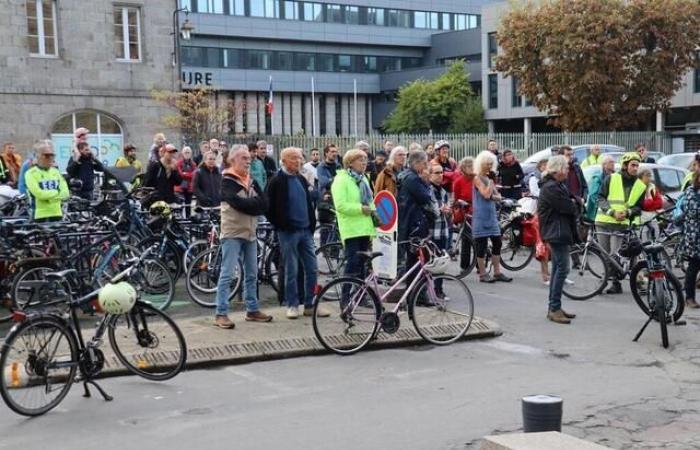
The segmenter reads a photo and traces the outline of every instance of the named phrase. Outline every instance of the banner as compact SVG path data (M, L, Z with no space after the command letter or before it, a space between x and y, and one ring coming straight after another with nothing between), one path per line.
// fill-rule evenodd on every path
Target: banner
M106 166L110 167L115 165L117 158L123 155L123 138L121 134L110 134L92 135L89 135L88 142L95 157ZM72 155L74 139L72 134L52 134L51 139L53 143L56 154L56 162L57 166L61 172L65 172L68 163Z

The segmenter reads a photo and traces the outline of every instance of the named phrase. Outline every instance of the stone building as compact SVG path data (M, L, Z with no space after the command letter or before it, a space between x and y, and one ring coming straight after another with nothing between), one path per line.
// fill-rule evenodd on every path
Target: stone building
M91 130L90 142L100 159L112 164L125 144L130 142L138 147L141 158L145 158L155 132L165 131L160 119L168 109L151 98L151 90L173 90L176 82L176 71L172 65L174 0L130 0L126 3L102 0L4 0L0 14L0 142L14 142L22 153L26 154L36 139L52 139L56 145L58 166L63 166L69 157L73 129L82 126Z

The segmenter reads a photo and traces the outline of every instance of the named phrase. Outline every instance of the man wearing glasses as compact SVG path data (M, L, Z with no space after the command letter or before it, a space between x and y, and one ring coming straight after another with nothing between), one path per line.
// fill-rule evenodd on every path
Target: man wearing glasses
M43 140L36 143L33 149L36 156L35 165L27 171L25 177L27 189L34 200L34 218L36 222L42 222L61 221L63 216L62 202L69 198L69 189L64 178L55 166L55 153L51 141Z

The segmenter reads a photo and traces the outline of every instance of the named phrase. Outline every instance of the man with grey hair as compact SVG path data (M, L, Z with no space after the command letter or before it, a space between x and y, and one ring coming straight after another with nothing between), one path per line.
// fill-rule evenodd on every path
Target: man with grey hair
M551 253L552 269L549 290L549 304L547 318L551 321L562 324L569 324L576 315L565 312L561 306L562 291L569 271L570 246L578 241L578 236L576 226L576 217L579 210L576 199L572 197L565 184L569 170L569 163L566 157L558 155L551 158L547 161L546 173L542 180L538 202L538 214L540 225L541 240L550 246Z
M266 173L268 181L276 174L278 170L277 165L274 158L270 157L268 153L268 146L267 142L263 140L259 140L256 144L258 151L258 157L263 163Z
M313 203L313 188L300 173L303 161L302 149L290 147L282 150L281 155L282 169L269 181L266 191L270 204L267 214L268 219L275 227L278 233L283 267L284 299L287 306L287 318L294 319L299 317L299 304L303 302L305 316L313 316L313 303L314 289L317 282L317 265L313 233L315 229L316 221ZM300 268L304 271L303 286L298 283ZM324 310L319 316L329 316L328 312Z
M36 164L26 172L25 177L27 189L34 201L34 218L36 222L59 221L63 218L62 202L68 199L70 195L66 180L55 166L55 153L52 142L48 140L41 140L36 143L33 149L36 156Z
M579 165L583 168L590 166L602 164L601 145L595 144L590 147L590 153L586 159Z
M355 148L363 151L366 153L368 162L367 163L366 171L365 172L369 177L371 186L376 179L377 175L377 168L371 151L370 144L364 140L360 140L355 144Z

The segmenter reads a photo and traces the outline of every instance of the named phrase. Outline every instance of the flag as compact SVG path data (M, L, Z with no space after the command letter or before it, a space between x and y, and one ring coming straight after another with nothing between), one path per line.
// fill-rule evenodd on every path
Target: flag
M272 78L270 75L269 83L269 87L268 100L266 106L266 111L271 115L272 115L274 110L273 95L273 91Z

